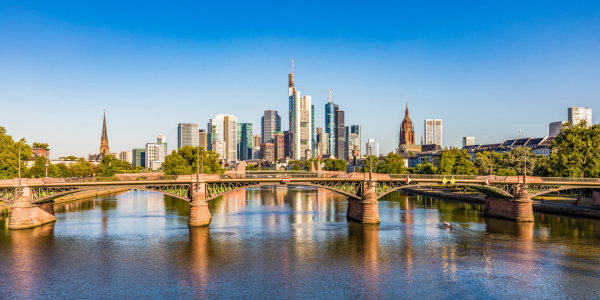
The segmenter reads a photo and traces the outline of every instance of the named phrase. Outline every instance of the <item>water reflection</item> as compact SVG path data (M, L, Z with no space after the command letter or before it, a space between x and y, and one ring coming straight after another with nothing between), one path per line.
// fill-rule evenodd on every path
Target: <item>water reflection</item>
M4 269L0 287L0 297L55 298L82 297L185 298L457 298L469 295L479 298L538 298L589 297L600 292L600 220L579 219L536 213L534 223L519 223L505 220L484 218L482 205L450 201L401 193L392 193L380 201L380 226L346 222L346 197L321 189L273 186L236 191L209 202L213 218L210 227L187 228L189 205L185 201L149 192L135 192L56 206L57 222L29 230L9 232L4 225L0 233L0 262ZM445 221L458 225L454 231L440 225ZM5 218L0 218L0 224L8 224Z

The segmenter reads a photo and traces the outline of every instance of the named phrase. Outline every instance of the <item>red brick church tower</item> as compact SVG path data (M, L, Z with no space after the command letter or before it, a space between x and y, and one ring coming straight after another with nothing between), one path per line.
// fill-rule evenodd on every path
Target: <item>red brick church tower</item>
M406 106L405 117L403 121L402 122L400 130L400 139L399 146L406 145L414 145L415 143L414 125L413 124L409 117L409 113L407 105Z
M109 148L107 135L106 126L105 113L104 115L103 128L101 141L100 152L101 155L108 155L109 153Z

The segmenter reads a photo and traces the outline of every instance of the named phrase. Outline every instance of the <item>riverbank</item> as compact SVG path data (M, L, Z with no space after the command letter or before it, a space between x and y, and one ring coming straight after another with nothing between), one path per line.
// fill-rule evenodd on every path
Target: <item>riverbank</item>
M130 190L126 188L117 188L115 189L100 189L89 191L85 191L76 193L62 197L58 198L54 200L55 204L59 204L71 202L75 201L93 199L107 196L121 194ZM0 215L9 214L11 213L11 208L9 203L0 202Z
M533 200L533 210L539 212L544 212L574 216L600 218L600 207L592 206L575 206L570 204L558 203L551 203L547 200L543 202L538 200ZM403 190L413 193L427 196L444 198L463 201L485 204L485 195L467 194L462 194L437 190L424 189L418 188L409 188Z

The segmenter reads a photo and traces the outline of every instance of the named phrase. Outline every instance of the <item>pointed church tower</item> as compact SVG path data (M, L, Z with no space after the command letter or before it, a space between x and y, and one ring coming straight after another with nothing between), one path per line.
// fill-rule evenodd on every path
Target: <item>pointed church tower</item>
M407 104L406 103L405 117L403 121L402 122L400 130L399 148L404 145L414 145L415 143L414 130L414 126L412 122L409 117L409 113Z
M102 155L107 155L109 154L109 150L107 134L106 125L105 112L104 114L103 127L101 140L100 153Z

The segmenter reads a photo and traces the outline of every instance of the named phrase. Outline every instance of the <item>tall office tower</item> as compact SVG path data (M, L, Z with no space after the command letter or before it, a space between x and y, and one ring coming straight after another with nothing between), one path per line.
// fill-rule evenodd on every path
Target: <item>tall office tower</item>
M579 107L571 107L569 108L568 109L568 121L572 124L570 125L574 126L578 124L582 121L586 121L587 126L589 127L593 124L592 121L592 109L588 107L587 108Z
M208 133L207 130L203 129L199 129L198 136L199 134L199 146L203 148L206 151L208 151L207 144L208 137Z
M227 150L227 146L226 142L222 141L216 141L212 143L212 151L219 155L219 158L222 160L226 160L227 153L226 148Z
M318 137L322 132L323 134L323 128L321 127L317 127L316 130L316 136L317 140L315 141L319 142L318 138L320 137Z
M353 134L357 134L358 138L358 150L360 154L362 149L361 144L362 146L361 135L361 126L359 125L353 125L349 126L351 127L350 133Z
M257 160L260 159L260 145L262 140L261 135L262 134L255 134L257 135L253 135L252 140L253 138L253 154L252 158L253 160Z
M237 123L237 159L241 161L252 160L253 154L253 144L252 127L252 123Z
M378 147L378 143L373 139L368 139L365 150L366 150L366 155L371 155L371 154L378 157L379 156Z
M147 168L155 169L159 169L164 161L167 154L167 150L162 143L147 143L145 150L145 162Z
M273 110L265 110L264 115L261 119L261 136L262 138L261 143L273 143L273 136L274 132L281 131L281 119L277 112Z
M168 149L166 140L165 136L161 134L157 138L157 143L162 144L167 152L168 154Z
M290 73L288 77L289 83L289 121L290 149L293 159L298 160L305 160L311 157L306 157L307 150L312 150L312 140L311 131L312 127L311 116L311 96L306 95L301 97L299 92L294 85L294 72L292 67L292 73Z
M145 156L145 148L133 148L132 151L132 167L146 167Z
M561 121L557 122L553 122L549 124L549 137L555 137L559 134L561 130L563 125L567 123L567 121Z
M132 151L121 151L119 155L119 160L127 162L131 164L133 163L132 155Z
M331 99L331 88L330 90L330 100L325 106L325 132L328 133L329 139L329 143L328 141L329 148L327 152L331 155L335 155L336 151L336 134L335 111L335 105Z
M399 148L403 145L414 145L415 143L415 134L414 125L410 119L409 116L409 111L406 103L405 117L401 123L399 143Z
M215 142L224 142L224 149L218 151L223 151L221 158L227 161L233 161L237 159L237 119L235 116L228 114L220 114L209 121L209 126L208 131L212 133L213 147L212 151L216 152L215 147ZM223 146L219 144L219 148Z
M177 144L178 149L187 146L197 147L199 138L197 133L198 133L199 128L198 124L188 123L179 123L177 130L178 137Z
M425 144L427 145L434 144L438 145L442 147L442 119L426 119L424 123L425 131Z
M320 133L318 138L319 140L318 145L319 149L319 153L322 155L330 155L329 149L330 151L329 140L329 134L325 132L321 132L323 133Z
M274 133L274 158L276 161L285 158L285 138L284 133L279 131Z
M475 137L470 136L468 137L463 137L462 144L462 146L463 148L469 146L475 145Z
M290 157L291 153L290 152L290 145L291 141L290 140L290 136L289 131L284 131L284 153L285 157Z
M335 104L335 111L336 139L335 144L336 152L334 156L339 159L344 159L347 157L346 152L347 151L346 146L345 132L344 119L344 111L339 110L339 106Z
M272 143L261 143L260 146L261 155L261 159L263 159L269 161L274 161L274 144Z
M354 133L350 133L347 138L347 149L348 147L347 154L347 160L350 160L354 158L353 153L353 152L355 145L358 149L359 143L359 137L358 135Z
M312 157L316 157L317 153L316 149L317 147L316 137L315 132L314 111L314 105L311 104L311 123L312 127L311 129L312 145L311 154L312 152Z

